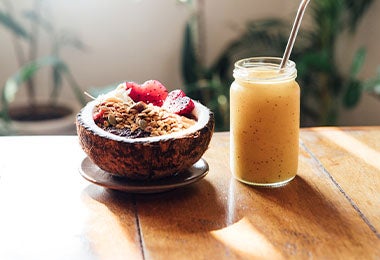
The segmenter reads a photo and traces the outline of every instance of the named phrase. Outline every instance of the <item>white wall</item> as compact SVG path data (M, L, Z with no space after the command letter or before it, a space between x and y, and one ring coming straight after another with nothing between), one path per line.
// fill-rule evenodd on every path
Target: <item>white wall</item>
M70 49L64 51L63 56L69 64L83 90L93 86L101 86L125 80L131 80L142 82L148 79L158 79L170 89L181 88L180 65L180 55L182 36L185 21L190 16L190 10L184 6L178 4L174 0L45 0L51 15L58 27L65 28L76 32L87 45L86 53ZM299 1L286 0L205 0L206 26L206 52L205 61L210 64L224 46L241 30L247 20L271 16L294 17ZM380 31L374 26L378 23L376 15L380 10L380 0L376 2L359 28L359 32L353 41L343 43L341 49L351 53L357 46L366 45L368 52L368 59L362 76L366 77L374 75L375 69L380 62L380 52L377 48L380 44ZM380 103L367 96L356 109L343 114L341 124L375 124L380 125L380 118L378 114ZM11 37L4 29L0 28L0 84L3 85L7 77L13 73L17 67L14 56ZM12 1L17 9L22 10L31 5L31 0ZM50 49L45 39L41 39L41 52L46 52ZM65 91L64 99L73 97L70 91ZM344 67L346 55L342 53L341 58Z

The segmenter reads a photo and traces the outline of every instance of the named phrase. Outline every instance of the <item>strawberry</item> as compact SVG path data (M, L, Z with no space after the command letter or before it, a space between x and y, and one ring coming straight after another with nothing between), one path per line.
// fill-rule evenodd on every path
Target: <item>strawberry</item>
M134 82L126 82L125 85L126 90L130 89L130 93L129 96L136 102L142 101L148 104L150 103L156 106L162 106L164 101L166 98L168 94L168 92L166 88L160 82L156 80L149 80L140 85Z
M138 83L132 82L125 82L125 88L126 90L130 90L129 96L136 102L138 101L134 100L138 98L138 93L137 93L139 88L141 88L141 87Z
M178 89L179 90L174 90L170 92L164 102L163 107L164 108L173 113L175 113L179 115L186 115L191 113L195 106L194 103L191 98L187 97L183 91Z
M137 83L133 82L125 82L125 88L126 90L130 90L129 96L132 100L136 102L140 101L142 97L141 96L140 90L142 86Z
M95 122L96 123L103 123L104 119L103 120L103 116L105 112L104 110L100 109L100 110L94 113L93 115L93 119Z

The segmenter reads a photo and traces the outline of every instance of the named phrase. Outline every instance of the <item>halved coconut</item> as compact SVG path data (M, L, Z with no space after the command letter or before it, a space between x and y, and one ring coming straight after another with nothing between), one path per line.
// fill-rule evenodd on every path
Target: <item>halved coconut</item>
M163 178L180 172L188 168L200 159L207 149L214 131L215 122L213 113L209 109L198 102L195 102L195 107L192 114L197 118L197 123L189 128L182 131L160 136L131 139L112 134L104 130L96 125L93 119L93 113L96 105L96 101L91 101L78 113L76 123L80 144L87 155L98 167L112 174L126 177L136 180L146 180Z

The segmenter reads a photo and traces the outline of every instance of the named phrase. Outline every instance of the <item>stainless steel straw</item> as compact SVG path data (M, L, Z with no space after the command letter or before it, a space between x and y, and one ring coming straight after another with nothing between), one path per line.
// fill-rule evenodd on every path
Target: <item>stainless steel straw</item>
M285 68L286 64L289 59L292 50L294 45L295 40L297 36L302 19L307 6L310 1L311 0L302 0L299 6L299 8L294 22L293 27L290 34L286 48L280 65L280 69L281 69Z

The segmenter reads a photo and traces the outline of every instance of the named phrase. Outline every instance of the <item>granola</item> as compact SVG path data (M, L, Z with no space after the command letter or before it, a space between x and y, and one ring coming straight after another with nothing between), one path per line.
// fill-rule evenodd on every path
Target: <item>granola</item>
M134 138L134 134L137 137L158 136L180 131L186 129L195 124L195 120L190 118L172 113L163 108L142 102L125 102L119 99L114 99L110 98L96 106L95 114L101 113L101 117L95 120L98 126L113 133Z

